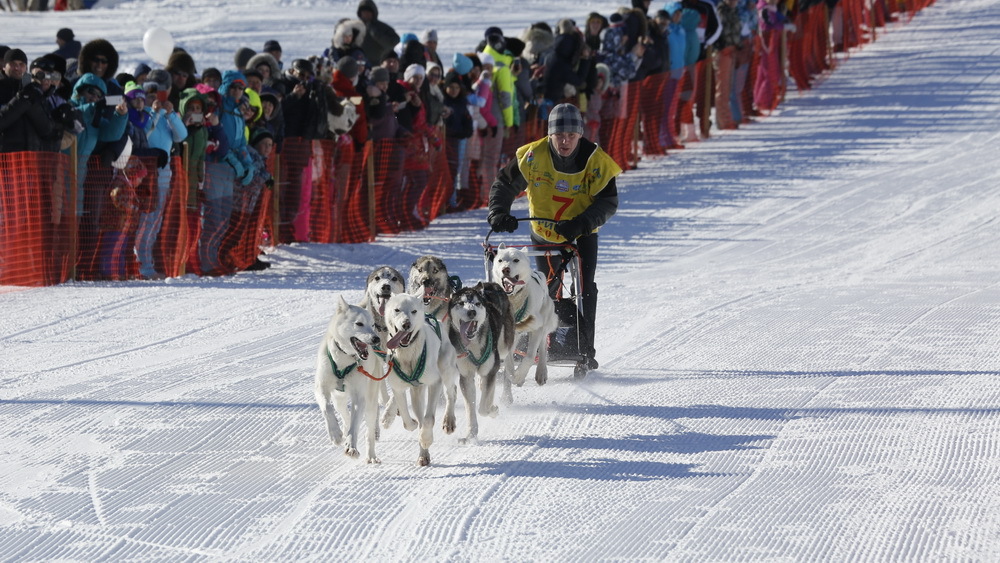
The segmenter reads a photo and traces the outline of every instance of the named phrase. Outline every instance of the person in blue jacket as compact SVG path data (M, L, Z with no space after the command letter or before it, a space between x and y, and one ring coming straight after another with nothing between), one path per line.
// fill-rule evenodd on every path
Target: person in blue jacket
M128 122L128 107L124 98L116 105L113 112L105 112L107 89L105 81L91 73L86 73L79 78L74 88L70 103L80 112L83 129L78 133L77 140L78 172L77 201L77 216L81 216L85 213L84 192L84 184L87 174L87 161L99 142L112 142L120 140L125 132Z
M223 73L220 88L221 104L218 108L221 132L228 141L228 151L216 151L206 163L206 180L203 192L205 197L202 214L202 230L199 245L199 255L202 271L207 274L221 274L228 273L219 252L228 228L233 209L234 186L237 180L246 186L253 181L255 167L247 149L246 126L239 106L248 83L240 71L228 70Z

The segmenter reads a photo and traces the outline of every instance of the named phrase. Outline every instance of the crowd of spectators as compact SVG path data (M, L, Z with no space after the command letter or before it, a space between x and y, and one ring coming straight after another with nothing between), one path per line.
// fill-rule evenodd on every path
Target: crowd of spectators
M607 14L591 13L580 25L572 19L532 23L518 33L487 26L478 44L443 61L437 49L439 33L433 29L401 33L381 18L374 0L360 0L355 14L336 23L329 47L316 54L285 57L277 39L265 42L259 52L246 45L235 50L232 69L200 68L190 53L178 46L163 69L140 63L133 69L120 69L118 50L103 38L81 44L70 29L58 30L55 52L30 58L16 46L2 47L3 66L0 81L0 152L75 150L79 158L77 212L84 226L105 195L88 193L86 178L97 155L101 166L125 170L130 156L156 157L156 189L139 217L134 244L142 278L163 277L152 255L171 181L171 162L185 144L190 210L198 222L200 271L208 274L229 272L220 255L224 235L238 213L249 213L271 181L265 153L283 153L287 139L330 140L361 150L369 140L399 139L397 158L403 163L399 184L400 197L417 220L427 215L420 198L428 180L429 155L443 150L454 187L448 207L459 210L475 186L487 186L509 156L509 140L546 121L550 108L565 101L577 105L585 117L588 138L601 144L602 121L627 114L628 89L639 88L645 78L659 74L667 83L659 103L665 116L645 138L655 138L664 153L709 135L703 117L715 107L715 127L733 129L774 108L785 76L770 58L760 62L751 97L745 96L754 46L764 33L795 31L786 9L775 0L680 0L652 9L650 0L636 0ZM275 236L279 243L305 239L294 227L303 207L295 179L279 191L280 225ZM712 104L700 95L710 69L717 78ZM308 159L308 155L288 153L282 159ZM306 170L306 161L288 166L292 170Z

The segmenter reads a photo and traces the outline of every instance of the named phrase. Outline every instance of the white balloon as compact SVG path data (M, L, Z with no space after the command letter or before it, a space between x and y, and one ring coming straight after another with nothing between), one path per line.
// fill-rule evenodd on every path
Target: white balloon
M144 35L143 40L143 47L146 54L154 61L160 64L167 65L174 48L174 41L169 31L159 27L155 27L147 30Z

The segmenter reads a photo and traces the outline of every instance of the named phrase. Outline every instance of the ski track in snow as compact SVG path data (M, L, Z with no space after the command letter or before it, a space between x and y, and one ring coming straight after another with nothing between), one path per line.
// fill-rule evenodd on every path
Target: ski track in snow
M218 279L189 277L161 282L75 283L40 289L1 288L0 357L0 557L4 560L440 560L898 561L1000 559L1000 399L995 390L1000 370L1000 284L997 280L1000 6L988 0L941 0L909 22L880 30L879 41L853 52L808 92L791 91L776 114L663 158L646 159L620 179L621 210L602 231L598 344L601 369L577 383L564 367L553 367L544 388L529 379L496 419L481 419L478 445L464 445L464 403L459 399L456 435L436 429L430 468L416 468L417 437L396 424L380 433L378 466L351 459L328 440L312 396L313 354L339 293L357 303L367 271L383 262L404 270L417 255L437 254L465 281L481 279L485 210L445 216L423 231L387 237L365 245L293 245L273 250L273 269ZM216 2L118 1L113 9L59 15L20 14L11 43L31 53L48 51L56 29L69 25L82 37L105 35L122 48L122 69L143 59L134 31L165 24L203 66L227 67L234 45L278 37L291 56L324 48L330 28L356 4L258 0L221 11ZM440 30L444 55L479 41L478 3L379 1L384 20ZM505 31L560 15L610 11L608 5L503 1L492 4ZM106 30L109 15L122 26Z

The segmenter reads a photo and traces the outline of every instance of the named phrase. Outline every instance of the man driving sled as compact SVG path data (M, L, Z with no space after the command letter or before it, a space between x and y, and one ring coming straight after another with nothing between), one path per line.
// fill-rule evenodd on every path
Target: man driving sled
M518 148L513 159L500 170L490 190L488 222L495 232L514 232L518 227L518 219L509 214L512 203L522 190L528 192L529 216L552 220L531 222L531 239L534 244L552 244L575 240L579 251L582 283L583 317L579 324L584 338L583 349L589 359L586 369L596 369L594 332L598 289L594 279L598 253L598 229L617 211L618 201L615 177L623 170L595 143L583 138L584 120L579 110L571 104L559 104L551 110L548 120L548 136ZM538 269L545 274L556 268L547 256L536 257ZM559 280L550 280L550 293L557 291Z

